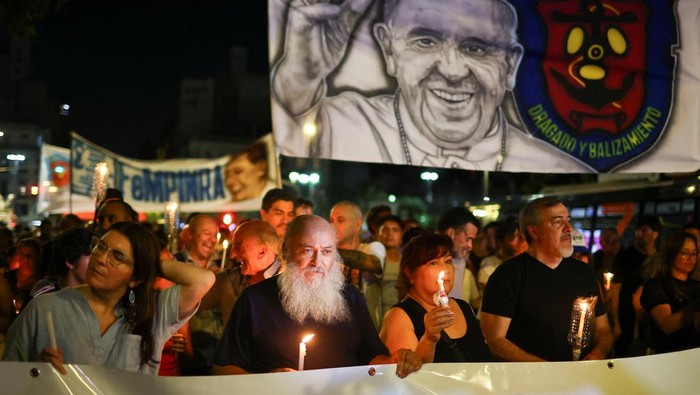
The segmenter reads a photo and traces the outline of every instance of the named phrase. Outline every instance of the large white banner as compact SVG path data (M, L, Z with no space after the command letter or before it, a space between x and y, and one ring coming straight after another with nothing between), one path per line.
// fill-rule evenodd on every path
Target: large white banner
M74 133L72 133L72 161L70 169L73 196L91 197L96 163L106 162L109 169L108 187L119 189L123 194L125 201L138 211L147 212L156 212L163 211L167 202L176 201L180 203L180 211L187 212L253 211L260 209L262 198L267 191L277 186L279 175L279 171L271 135L262 138L244 149L231 155L213 159L177 159L153 161L134 160L116 154Z
M439 167L520 172L691 172L700 168L700 4L697 0L656 1L652 0L516 0L504 1L442 0L379 1L375 0L268 0L271 77L274 135L282 155Z
M652 394L685 394L698 393L698 368L700 361L700 349L645 357L598 361L543 363L480 363L426 364L420 371L400 380L395 374L395 365L374 365L374 375L369 374L370 366L319 370L289 373L254 374L239 376L195 377L157 377L86 365L67 365L67 376L60 376L48 363L0 362L0 378L3 393L16 395L55 394L228 394L285 395L332 394L336 395L377 394Z

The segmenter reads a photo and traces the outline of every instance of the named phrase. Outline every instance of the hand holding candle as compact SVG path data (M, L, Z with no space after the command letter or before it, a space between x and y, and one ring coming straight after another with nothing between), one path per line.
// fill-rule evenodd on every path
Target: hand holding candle
M434 303L438 306L445 306L449 304L449 299L446 293L445 294L444 282L443 278L445 274L445 271L440 271L438 275L437 281L439 289L434 295L433 298Z
M579 360L583 349L589 345L593 338L593 325L595 306L597 300L597 296L579 297L574 300L571 318L570 328L567 339L573 350L573 360Z
M311 334L304 337L299 344L299 352L298 367L298 371L303 371L304 369L304 361L306 354L306 343L310 341L314 336L314 334Z

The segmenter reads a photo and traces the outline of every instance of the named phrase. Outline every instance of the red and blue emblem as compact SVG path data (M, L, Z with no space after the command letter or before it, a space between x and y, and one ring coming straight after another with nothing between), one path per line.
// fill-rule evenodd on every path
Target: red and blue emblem
M513 1L519 17L519 37L525 51L514 94L520 117L527 130L536 137L554 146L599 172L613 171L649 152L663 136L672 107L676 60L674 52L678 39L674 2L634 0L566 0Z

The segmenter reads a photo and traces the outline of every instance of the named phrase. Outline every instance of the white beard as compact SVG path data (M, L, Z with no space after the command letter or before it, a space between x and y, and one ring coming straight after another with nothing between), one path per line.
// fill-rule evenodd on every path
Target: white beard
M345 281L338 264L333 264L324 277L314 276L312 281L306 281L305 272L324 272L323 268L310 266L303 270L299 270L295 262L288 262L288 269L280 274L277 281L280 288L280 295L283 308L295 322L302 324L308 318L323 324L331 324L350 320L350 312L342 291Z

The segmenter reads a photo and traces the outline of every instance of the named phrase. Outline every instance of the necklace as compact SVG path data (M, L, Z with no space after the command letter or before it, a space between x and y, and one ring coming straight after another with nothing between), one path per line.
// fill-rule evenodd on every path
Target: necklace
M399 108L399 98L401 90L398 88L395 93L394 98L393 105L398 127L405 160L407 165L412 165L412 161L409 149L406 135ZM501 110L499 113L499 129L502 130L501 147L496 162L495 171L501 171L502 166L506 153L507 144L506 143L506 133L507 129L505 126L505 118Z

